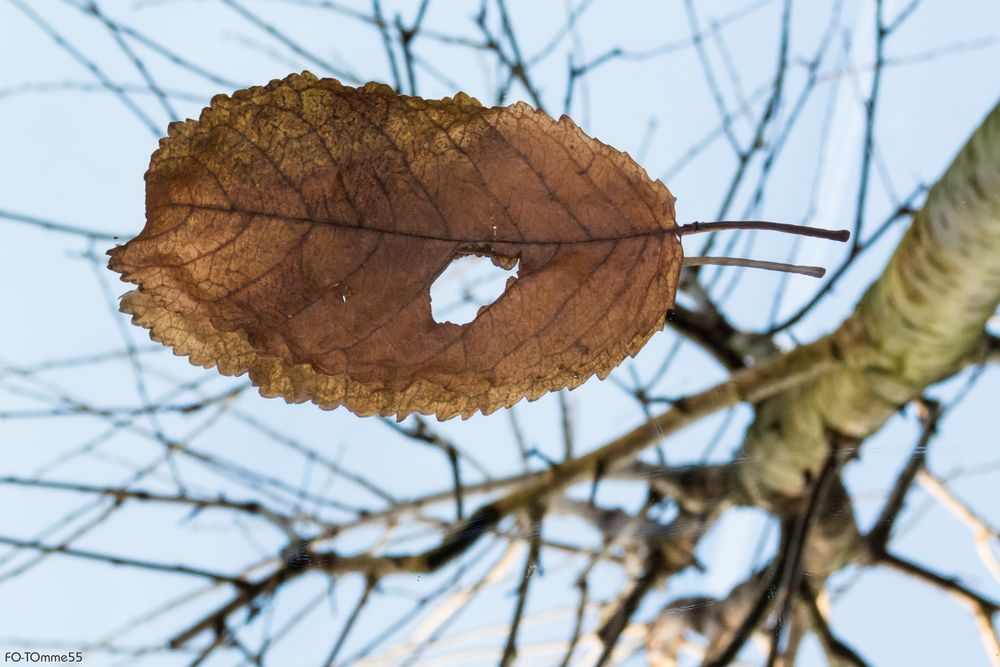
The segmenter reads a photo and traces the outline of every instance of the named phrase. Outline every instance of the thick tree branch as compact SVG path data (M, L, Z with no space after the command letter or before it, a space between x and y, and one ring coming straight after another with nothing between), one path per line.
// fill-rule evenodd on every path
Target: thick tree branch
M745 455L754 464L741 466L741 478L748 493L765 506L774 500L801 492L803 470L817 471L825 458L827 433L831 430L860 440L878 430L900 407L920 394L927 386L955 374L983 351L984 326L1000 302L1000 150L1000 105L990 113L931 191L881 277L871 286L850 317L828 339L835 368L809 384L771 398L759 405L756 420L747 432Z

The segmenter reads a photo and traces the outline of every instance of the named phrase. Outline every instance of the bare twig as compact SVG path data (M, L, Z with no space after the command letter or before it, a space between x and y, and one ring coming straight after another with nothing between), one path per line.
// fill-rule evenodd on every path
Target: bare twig
M825 651L830 659L832 667L867 667L867 663L851 648L835 636L830 628L826 617L817 603L817 596L812 589L807 579L803 578L800 582L800 595L807 608L813 629L819 638Z
M263 19L255 13L246 8L239 0L219 0L234 11L295 53L344 81L350 83L359 83L359 77L352 72L336 66L327 60L318 56L288 36L271 23Z
M142 108L135 104L122 88L109 77L100 66L71 43L47 21L30 7L20 0L11 0L12 4L40 28L61 48L80 64L93 74L98 81L114 94L131 113L147 128L154 137L159 137L164 133L161 128Z
M879 517L874 524L867 538L870 549L878 553L885 552L892 530L904 505L905 498L914 480L925 464L927 448L935 435L942 412L939 402L925 398L920 401L922 428L921 434L904 468L898 476Z
M993 577L1000 583L1000 564L990 542L1000 538L1000 531L988 524L963 501L956 496L945 484L925 469L921 469L916 473L916 478L921 487L968 527L973 536L980 559Z
M541 505L533 505L528 513L529 549L518 590L514 613L504 650L500 662L501 667L508 667L513 664L517 654L517 637L520 624L524 614L530 583L537 569L541 547L541 523L545 512Z
M802 575L801 560L810 529L840 466L841 455L836 446L837 437L817 478L812 484L805 509L795 517L783 519L783 532L786 540L773 564L769 581L762 591L757 601L728 642L719 652L708 651L711 658L705 662L704 667L723 667L731 662L763 618L767 610L776 603L775 594L780 595L782 600L775 631L774 646L778 643L780 634Z
M97 231L78 226L50 220L36 216L23 214L5 210L0 210L0 218L29 225L49 231L80 236L93 240L118 241L123 236L109 232Z
M345 622L337 639L327 658L323 664L327 667L332 667L335 663L336 658L344 644L362 610L368 602L371 594L376 585L377 581L371 578L366 578L363 592L359 597L352 611Z

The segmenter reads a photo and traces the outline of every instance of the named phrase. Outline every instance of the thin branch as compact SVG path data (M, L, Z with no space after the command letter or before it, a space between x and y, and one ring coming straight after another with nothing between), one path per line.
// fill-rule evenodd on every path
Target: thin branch
M64 92L93 93L114 93L105 86L92 82L66 79L61 81L39 81L27 82L12 86L0 88L0 99L25 94L56 93ZM170 88L163 88L162 92L166 97L178 100L202 104L207 98L204 94ZM140 95L155 95L156 93L146 85L122 83L119 87L126 93Z
M865 210L867 191L870 180L869 175L874 149L874 136L877 104L884 61L884 44L888 34L883 21L883 0L875 0L876 26L875 65L870 92L865 104L866 122L861 169L853 229L854 235L854 241L852 245L852 253L860 248L862 240L862 226L865 216Z
M332 551L311 553L295 570L282 569L255 583L244 586L239 595L228 603L175 637L170 645L180 645L238 609L257 596L270 591L305 568L335 574L358 572L381 579L392 574L434 572L461 555L509 514L537 503L574 482L587 477L596 467L620 464L654 442L707 415L745 400L755 402L800 383L826 369L830 363L829 341L821 340L769 360L756 367L737 372L724 382L698 394L676 401L673 408L627 434L583 456L533 475L500 499L481 506L468 518L455 524L437 546L416 554L378 556L367 554L344 556Z
M154 121L137 105L131 99L120 86L107 76L103 70L92 60L68 41L50 24L28 6L20 0L10 0L18 9L40 28L61 48L80 64L93 74L101 84L114 93L122 103L150 132L155 137L160 137L163 133L159 125Z
M517 636L526 605L530 582L537 570L541 546L541 523L545 512L541 505L533 505L529 511L528 526L530 537L529 543L530 545L520 583L513 617L500 663L501 667L509 667L514 664L517 654Z
M729 371L739 370L747 365L747 360L741 350L736 349L733 343L734 338L739 333L730 323L715 312L706 313L699 310L693 310L676 303L667 314L668 323L672 329L685 338L695 343L715 358L717 362ZM653 377L662 378L664 370ZM676 352L672 352L668 359L672 359ZM669 364L664 363L661 370Z
M723 131L735 153L739 155L744 151L732 128L731 119L727 111L725 102L704 46L704 34L700 28L693 0L685 0L685 4L692 40L699 58L700 65L711 93L721 120Z
M272 24L264 20L249 10L236 0L219 0L234 11L295 53L317 65L342 80L349 83L358 83L359 79L355 73L337 67L328 61L307 50L297 42L279 30Z
M738 162L736 170L724 196L716 217L721 218L725 217L747 172L751 158L759 151L763 149L765 132L775 117L781 102L784 89L785 77L788 67L788 54L791 25L791 0L784 0L781 18L781 33L776 71L772 81L771 93L759 118L752 138L746 150L738 151ZM702 252L709 252L715 237L711 237L702 249Z
M923 424L920 436L904 468L898 476L879 517L874 524L867 537L869 548L878 553L884 552L897 519L904 505L905 498L915 478L925 464L927 448L937 432L937 428L942 412L941 405L936 401L925 398L918 403L921 409L921 420Z
M884 553L877 556L876 564L885 566L936 587L950 594L968 606L972 612L986 653L994 665L1000 662L997 658L1000 654L1000 638L993 627L992 619L1000 610L1000 602L987 598L959 583L956 579L947 577L922 567L908 560L890 553Z
M961 584L957 579L944 576L918 565L907 559L888 552L876 558L875 564L884 566L902 573L934 586L952 595L972 607L981 609L991 615L1000 611L1000 602L986 597Z
M380 0L372 0L372 5L374 17L381 37L393 80L393 88L398 93L402 93L402 83L396 60L395 54L392 47L392 41L388 31L388 25L384 17L381 6Z
M998 530L989 525L941 481L923 468L917 474L917 480L923 489L951 512L954 516L965 524L972 534L976 545L976 549L980 559L993 577L1000 583L1000 564L989 542L1000 537Z
M0 543L20 549L34 551L49 554L60 554L75 558L106 563L110 565L131 567L160 572L185 575L209 579L215 582L222 582L242 586L247 583L242 579L224 574L178 564L171 565L88 550L74 548L63 545L54 546L41 543L37 541L22 540L5 536L0 536Z
M808 506L793 526L793 532L788 546L792 551L779 584L778 594L782 601L772 634L772 641L768 663L768 667L772 666L781 644L782 634L791 615L792 605L803 577L802 561L809 532L815 522L816 514L824 502L842 461L835 445L831 450L811 493Z
M145 46L173 64L224 88L235 89L247 86L246 85L221 76L208 70L198 63L187 59L183 57L142 33L131 27L117 22L111 21L118 31L126 35Z
M116 24L107 18L97 4L96 0L91 0L88 4L79 5L69 0L64 0L69 4L96 18L107 28L116 44L131 62L139 74L149 87L163 108L168 118L172 121L179 117L163 90L150 73L145 63L124 39Z
M414 64L416 59L413 50L413 42L418 35L429 5L429 0L422 0L413 22L410 26L405 26L397 13L396 22L396 27L399 34L410 95L417 95L417 88Z
M904 23L920 5L923 0L911 0L897 15L892 21L885 25L885 33L892 33Z
M794 596L802 573L801 560L816 514L823 503L840 466L840 452L833 442L824 465L812 486L805 509L792 519L783 519L783 530L786 540L775 562L768 584L764 586L758 599L725 647L704 663L703 667L724 667L732 662L753 631L758 627L768 608L776 602L775 593L784 596L775 630L776 643L790 609L791 600Z
M587 579L581 576L577 581L577 586L579 593L579 598L572 633L570 638L563 658L559 667L569 667L574 652L580 640L584 618L589 598Z
M760 334L766 336L771 336L792 326L812 311L815 305L829 294L840 279L860 256L877 242L892 226L899 219L913 215L914 211L913 204L920 195L927 189L923 184L917 186L898 208L887 216L878 229L855 248L853 246L846 259L830 274L827 281L817 289L816 293L794 313L784 320Z
M324 663L325 667L332 667L337 657L362 610L369 600L371 594L375 587L377 581L371 578L366 578L364 591L359 597L351 613L345 623L330 653Z
M593 667L604 667L612 657L615 648L621 635L628 625L631 618L641 602L653 587L666 565L663 552L652 545L648 553L642 574L633 584L631 589L616 611L606 622L597 633L602 645L601 655Z
M513 59L509 64L511 76L518 79L528 93L537 109L544 110L544 106L537 90L529 77L528 71L529 65L525 62L518 44L506 4L506 0L496 0L501 19L501 26L513 53Z
M817 597L807 580L803 578L800 583L800 598L805 603L812 626L829 658L833 667L867 667L867 662L849 646L837 638L833 633L824 615L817 602Z
M447 453L455 452L472 467L488 480L492 476L487 467L476 458L437 431L422 417L416 415L411 418L415 426L409 426L388 418L381 418L383 424L393 430L417 442L430 445Z
M164 494L146 490L126 488L122 486L97 486L80 483L4 476L0 478L0 485L6 485L101 495L114 499L117 504L127 500L192 506L196 512L208 508L236 511L260 516L271 521L284 530L293 523L293 518L276 513L258 501L232 501L221 495L214 497L199 498L182 494Z
M459 582L473 564L479 564L490 549L489 545L459 565L443 585L421 597L412 608L400 616L375 638L344 663L352 664L355 659L368 655L373 649L396 630L413 620L415 613L434 602L436 606L411 633L409 639L394 646L383 653L382 658L393 660L389 664L403 666L417 663L425 649L437 640L451 624L455 622L478 594L483 590L503 580L514 566L521 545L519 539L508 540L504 551L483 576L469 586L459 587Z
M116 241L121 239L122 235L106 232L92 230L78 226L50 220L31 215L22 214L0 209L0 218L29 225L49 231L81 236L91 240Z

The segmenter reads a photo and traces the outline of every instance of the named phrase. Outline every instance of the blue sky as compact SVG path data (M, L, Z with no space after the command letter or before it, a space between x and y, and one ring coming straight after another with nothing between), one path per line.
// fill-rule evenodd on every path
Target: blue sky
M24 417L78 400L106 409L141 405L144 395L181 404L242 385L158 350L113 305L125 288L102 265L109 242L56 233L2 217L5 211L130 237L144 221L143 173L168 121L166 111L104 25L66 1L0 3L0 255L4 279L0 283L0 412L0 445L5 449L0 474L117 485L148 465L144 487L176 490L177 476L198 492L246 497L255 491L204 460L230 461L316 495L356 505L378 505L371 493L308 462L290 443L301 442L403 498L447 488L450 474L443 455L402 441L380 422L259 397L246 390L216 414L137 416L122 426L90 415ZM704 79L681 0L639 3L595 2L531 73L550 114L563 112L568 56L585 63L618 47L627 53L594 69L576 91L569 112L588 133L631 154L677 196L679 221L713 220L736 163ZM919 184L931 184L1000 94L1000 6L995 2L924 0L889 42L877 122L877 163L866 210L873 227ZM297 52L222 2L106 0L101 9L217 75L215 82L177 66L141 44L135 46L180 117L195 117L212 96L304 69L390 82L392 76L380 37L370 26L310 2L242 1L309 51ZM864 116L860 100L869 93L872 60L872 2L848 1L815 94L789 139L759 206L750 187L741 188L726 215L849 228L854 213ZM0 534L34 540L43 526L60 525L44 539L53 542L94 521L75 546L219 570L235 570L276 552L284 537L268 525L235 526L225 515L138 504L111 510L85 495L0 486ZM198 587L199 581L56 556L10 580L2 573L30 558L0 550L0 652L29 639L93 642L158 602ZM834 604L834 628L874 664L988 665L969 616L956 602L893 575L866 573ZM780 2L698 2L702 25L739 13L708 46L726 106L736 111L733 134L746 142L775 67ZM930 458L933 471L960 474L951 488L998 524L996 406L1000 376L988 369L962 404L949 414ZM650 614L667 599L702 591L720 596L746 575L767 519L744 509L725 519L700 546L706 575L680 577L640 611ZM899 549L996 597L1000 588L978 562L966 530L934 505L899 539ZM463 91L492 103L498 70L488 55L418 37L418 92L431 98ZM872 440L846 473L861 525L872 520L916 436L916 420L903 414ZM593 380L568 395L579 452L598 446L642 421L635 402L613 382ZM778 342L809 341L837 326L879 271L905 227L900 223L872 248L817 310ZM285 665L314 664L336 631L358 594L360 582L345 576L327 601L274 650ZM499 413L439 426L497 476L516 472L522 466L507 414ZM765 328L775 306L777 278L761 271L722 272L715 295L732 288L725 312L742 327ZM540 53L559 32L568 8L563 2L510 2L511 16L524 54ZM449 632L455 635L508 622L521 555L506 578L489 588ZM560 406L555 394L517 408L518 421L532 444L552 458L561 457ZM704 388L725 376L703 353L686 344L658 391L671 397ZM553 556L528 611L573 606L575 561ZM790 52L807 59L828 23L833 3L796 3ZM475 35L476 2L431 2L425 26L441 34ZM19 377L17 368L122 349L127 343L139 351L145 370L141 387L130 363L118 358ZM697 461L724 418L720 414L665 442L670 462ZM663 332L614 377L651 376L675 341ZM357 651L403 603L387 594L378 609L361 617L343 655ZM127 86L121 96L95 87L96 73L57 44L21 7L42 18L110 80ZM795 241L756 235L751 248L742 237L733 252L783 262ZM273 612L276 625L325 588L319 578L298 582ZM799 245L796 262L835 266L844 248L812 239ZM182 609L137 630L124 643L146 645L194 613ZM811 297L817 283L794 276L776 310L779 321ZM741 407L728 424L713 460L724 460L736 449L750 410ZM565 635L566 617L527 628L524 641L541 645ZM188 442L203 458L165 459L159 435ZM600 498L609 504L635 505L637 489L608 483ZM464 580L474 581L503 548L487 545ZM436 576L392 585L419 595L443 580ZM593 584L610 595L621 582L621 574L610 570ZM800 90L808 72L800 63L788 70L788 90ZM386 16L411 17L416 4L384 3ZM337 547L362 549L376 535L357 532ZM132 664L120 657L93 653L85 665ZM823 664L815 641L803 650L802 665ZM965 375L933 391L945 399L963 388ZM571 521L553 521L552 536L580 533ZM175 656L148 656L141 665L187 664ZM302 497L302 504L337 519L337 511ZM695 158L678 163L691 147L715 135ZM192 603L197 608L226 597L217 590ZM908 2L886 1L886 16L896 16ZM506 101L529 98L524 87L514 84ZM238 654L229 652L208 664L239 664ZM419 533L405 548L433 541ZM255 421L285 436L267 437ZM696 252L701 240L688 239L687 252Z

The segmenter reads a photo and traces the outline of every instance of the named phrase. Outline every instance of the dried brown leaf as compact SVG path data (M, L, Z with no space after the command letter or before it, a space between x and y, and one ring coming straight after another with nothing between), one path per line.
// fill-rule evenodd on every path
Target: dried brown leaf
M357 89L305 73L215 99L198 120L172 124L147 173L147 224L135 239L110 251L109 267L139 287L124 297L120 307L155 338L196 363L232 376L247 372L263 394L297 402L311 400L325 409L343 405L359 415L426 413L442 418L490 411L607 373L661 329L674 297L683 254L675 231L674 198L662 183L652 180L630 157L586 135L566 116L557 121L523 103L490 109L464 94L438 101L402 96L374 82ZM485 255L507 268L519 261L519 271L502 296L465 326L433 321L429 288L453 258L465 254Z

